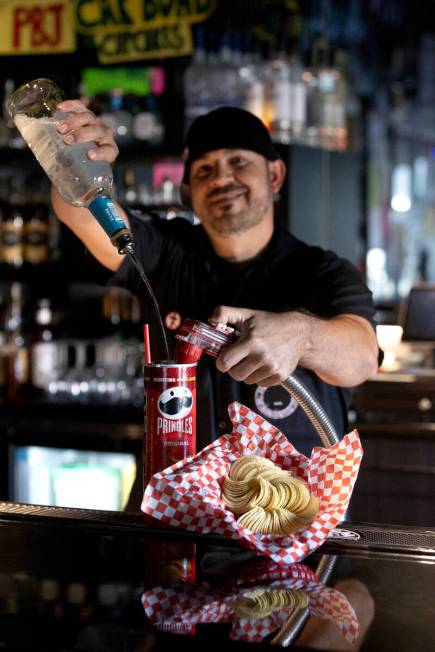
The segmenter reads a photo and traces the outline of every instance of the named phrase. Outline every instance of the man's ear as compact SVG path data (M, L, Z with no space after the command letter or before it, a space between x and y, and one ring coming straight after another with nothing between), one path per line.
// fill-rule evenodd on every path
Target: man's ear
M272 191L274 194L278 193L284 181L286 173L286 165L282 159L276 159L278 160L268 162L269 175L271 186Z

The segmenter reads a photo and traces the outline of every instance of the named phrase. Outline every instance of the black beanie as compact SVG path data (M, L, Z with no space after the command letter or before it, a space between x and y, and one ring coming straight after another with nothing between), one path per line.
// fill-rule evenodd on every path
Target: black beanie
M269 160L278 160L279 155L272 142L268 131L262 121L251 113L245 110L233 107L221 107L197 118L190 127L187 133L185 143L185 165L182 183L189 186L189 179L190 167L194 160L208 152L220 149L244 149L256 152Z

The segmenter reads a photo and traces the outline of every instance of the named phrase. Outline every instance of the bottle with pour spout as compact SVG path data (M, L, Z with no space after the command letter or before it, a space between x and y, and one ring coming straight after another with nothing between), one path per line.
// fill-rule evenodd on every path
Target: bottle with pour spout
M110 165L104 161L96 161L88 158L87 152L96 145L92 142L78 143L69 145L64 142L63 137L58 131L58 124L71 114L58 110L58 105L64 99L62 91L53 81L45 78L39 78L23 85L9 95L6 101L6 109L36 158L53 184L67 203L77 207L86 207L94 216L120 254L129 256L146 288L157 318L166 358L169 359L168 344L158 304L155 296L141 264L135 253L135 244L132 234L120 216L111 197L113 177Z
M67 145L56 128L69 114L56 109L58 105L64 98L62 92L54 82L48 79L42 78L25 83L6 98L6 109L29 147L51 181L65 201L76 207L87 207L105 231L120 254L133 254L135 244L131 233L119 215L111 196L113 177L110 165L104 161L93 161L88 158L87 153L96 143L90 142Z

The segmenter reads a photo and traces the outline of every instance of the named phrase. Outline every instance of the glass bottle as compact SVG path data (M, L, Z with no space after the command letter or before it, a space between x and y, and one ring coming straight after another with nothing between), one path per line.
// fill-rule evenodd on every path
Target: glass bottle
M77 207L87 207L98 221L120 253L132 253L134 246L132 236L117 212L111 196L113 178L110 166L106 161L92 161L87 157L88 150L96 145L92 142L67 145L56 127L69 115L57 109L58 104L64 99L61 90L49 79L42 78L28 82L9 95L6 101L6 106L9 114L38 161L65 201Z

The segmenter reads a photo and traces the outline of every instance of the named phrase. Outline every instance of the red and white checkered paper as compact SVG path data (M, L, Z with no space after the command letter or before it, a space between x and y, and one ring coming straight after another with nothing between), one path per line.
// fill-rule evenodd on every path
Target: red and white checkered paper
M320 546L338 523L342 520L347 509L362 457L362 447L356 430L344 436L341 441L329 448L315 447L309 459L297 451L281 432L262 417L237 401L229 405L229 414L233 424L232 434L224 435L195 455L179 462L154 475L145 490L141 508L145 513L171 526L201 533L219 534L239 541L246 546L270 557L278 563L292 563L301 560ZM284 469L289 470L307 482L310 493L319 498L319 513L310 525L291 535L255 534L238 523L234 515L226 507L221 498L221 485L233 462L241 455L255 454L266 457Z
M232 622L230 638L234 640L260 641L283 626L292 612L291 608L283 609L263 618L251 619L242 618L233 611L230 605L232 601L258 588L275 589L301 589L307 594L309 601L308 608L311 615L333 621L339 628L344 638L352 643L356 640L358 632L358 622L353 609L343 594L318 582L310 569L302 564L294 564L288 567L287 578L283 578L267 584L245 587L236 587L230 592L212 590L206 585L197 586L184 582L168 587L158 586L144 592L142 596L142 603L148 620L163 630L181 633L188 631L195 625L201 623L213 623Z

